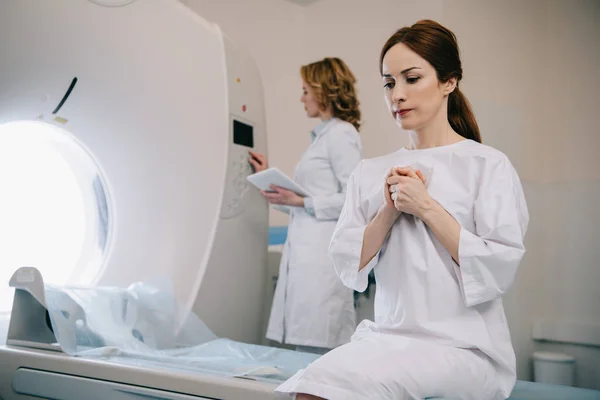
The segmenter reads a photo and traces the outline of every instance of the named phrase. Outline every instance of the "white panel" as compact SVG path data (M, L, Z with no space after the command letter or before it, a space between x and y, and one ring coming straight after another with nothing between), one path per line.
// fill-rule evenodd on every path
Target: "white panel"
M533 328L533 338L537 340L542 340L569 343L581 345L600 346L600 325L570 321L566 321L543 319L535 321Z
M58 400L81 400L81 394L86 393L87 400L102 400L106 399L121 400L142 399L165 400L210 400L210 398L186 395L179 393L105 381L49 372L33 370L26 368L20 368L15 374L12 384L14 391L20 394L44 398L50 398Z
M258 344L264 335L262 327L268 240L268 205L257 189L249 186L246 177L252 172L248 161L250 147L234 144L233 132L230 131L227 176L221 216L209 262L210 267L201 285L196 302L193 308L201 319L219 336L226 336L235 340ZM266 139L262 84L252 58L230 39L225 36L224 41L226 51L230 117L230 129L234 119L252 126L254 139L253 150L266 154Z
M166 367L138 367L68 356L64 354L40 350L9 348L0 346L0 398L7 400L28 400L34 397L19 394L15 391L20 390L41 394L44 398L44 389L55 394L68 394L69 388L76 380L88 387L84 393L80 391L79 399L114 399L113 394L106 396L106 391L124 389L128 391L131 399L142 399L137 394L149 395L149 399L167 398L167 392L173 400L186 399L176 397L176 394L224 400L274 400L279 398L274 392L277 384L238 378L196 373L191 371L174 371ZM104 388L94 384L93 379L102 384L112 382ZM52 372L50 374L39 375L31 370ZM151 390L140 390L135 395L131 392L136 389L147 388ZM91 378L84 381L80 379L75 380L71 377ZM39 380L43 375L46 381ZM19 372L20 367L27 370ZM67 387L55 387L63 384Z

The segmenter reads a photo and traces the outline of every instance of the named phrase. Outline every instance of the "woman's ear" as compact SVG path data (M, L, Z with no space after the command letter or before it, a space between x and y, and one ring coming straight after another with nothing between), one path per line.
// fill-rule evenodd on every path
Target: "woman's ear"
M457 80L454 76L444 83L444 94L447 95L448 95L454 91L457 87Z

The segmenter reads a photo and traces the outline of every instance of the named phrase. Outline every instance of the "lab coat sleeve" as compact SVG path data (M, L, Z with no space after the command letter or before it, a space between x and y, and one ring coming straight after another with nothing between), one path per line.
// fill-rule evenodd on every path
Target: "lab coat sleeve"
M273 205L272 206L273 209L289 215L290 213L290 208L289 206Z
M318 196L313 196L305 199L306 207L310 213L320 220L335 220L339 218L342 209L344 205L346 193L346 185L351 174L361 159L361 149L360 138L356 130L351 127L344 126L326 134L327 145L330 163L339 185L339 191L330 195Z
M332 259L335 270L345 286L360 292L362 292L367 288L368 282L368 274L374 268L378 261L379 257L379 251L373 258L363 269L359 271L359 266L365 229L368 223L361 207L359 184L362 170L362 161L352 174L348 182L347 193L346 199L329 247L329 254Z
M455 266L466 306L470 307L499 298L510 288L521 260L525 253L524 240L529 220L529 215L521 183L517 174L507 158L495 163L488 172L484 172L474 207L475 233L462 227L460 232L459 247L459 266Z

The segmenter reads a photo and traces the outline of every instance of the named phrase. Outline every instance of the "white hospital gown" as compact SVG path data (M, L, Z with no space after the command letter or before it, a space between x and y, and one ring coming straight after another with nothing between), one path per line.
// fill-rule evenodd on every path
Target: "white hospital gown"
M346 202L331 242L330 251L337 272L344 284L359 291L366 289L368 272L374 268L377 285L375 300L375 321L364 320L356 330L351 342L325 355L281 385L276 391L286 393L309 393L331 400L374 399L422 399L432 397L459 399L503 399L509 396L516 379L515 357L501 299L512 283L525 250L523 243L529 216L519 177L507 157L497 150L470 140L465 140L455 144L422 150L401 150L386 156L362 161L349 179ZM392 166L410 166L423 172L427 179L427 190L461 225L459 248L459 267L423 221L411 214L402 214L392 227L389 237L373 260L359 272L358 268L365 228L383 204L383 184L387 173Z

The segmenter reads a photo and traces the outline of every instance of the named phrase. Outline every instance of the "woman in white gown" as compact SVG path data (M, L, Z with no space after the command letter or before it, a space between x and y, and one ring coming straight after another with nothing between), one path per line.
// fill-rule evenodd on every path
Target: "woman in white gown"
M525 250L523 243L529 216L519 177L507 157L499 151L480 143L479 129L466 99L458 87L463 74L455 34L433 21L424 20L396 32L383 47L380 60L385 97L391 113L400 127L410 132L410 145L389 155L362 161L349 179L346 202L332 239L329 251L338 274L345 285L360 291L366 289L368 272L374 268L377 284L374 322L365 320L358 327L350 342L326 354L282 384L276 391L296 396L297 400L408 399L442 398L483 400L508 398L515 383L515 359L501 298L511 285Z

